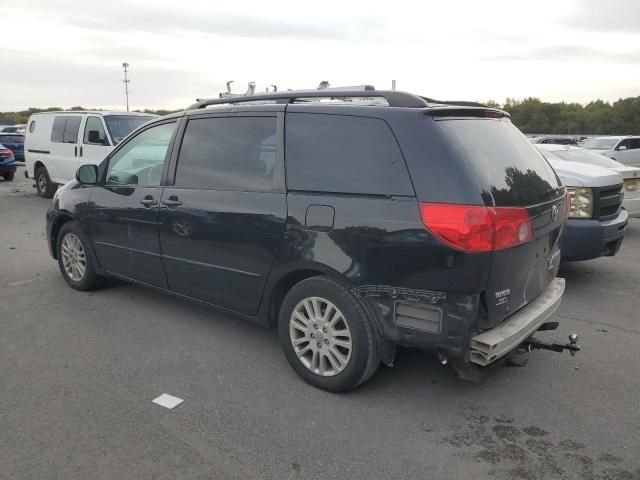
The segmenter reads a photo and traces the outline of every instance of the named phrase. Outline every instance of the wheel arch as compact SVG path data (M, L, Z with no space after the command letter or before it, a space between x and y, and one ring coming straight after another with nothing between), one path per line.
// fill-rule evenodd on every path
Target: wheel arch
M63 226L67 223L74 220L73 216L69 212L65 211L60 211L55 219L52 223L50 236L49 241L51 245L51 250L53 258L57 260L57 241L59 233Z

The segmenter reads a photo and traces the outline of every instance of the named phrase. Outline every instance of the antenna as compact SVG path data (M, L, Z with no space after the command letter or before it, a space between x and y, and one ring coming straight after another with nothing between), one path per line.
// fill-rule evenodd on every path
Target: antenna
M124 78L123 82L125 85L126 104L127 112L129 112L129 96L128 83L129 85L130 81L128 78L128 70L129 64L126 62L122 62L122 66L124 70Z

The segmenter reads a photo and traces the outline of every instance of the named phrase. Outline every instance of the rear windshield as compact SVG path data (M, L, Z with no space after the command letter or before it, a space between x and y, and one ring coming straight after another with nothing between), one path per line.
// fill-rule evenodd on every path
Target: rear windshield
M563 190L552 168L525 136L506 119L458 119L439 119L438 124L453 147L466 164L479 187L485 204L499 206L529 206L555 199L563 194Z
M119 143L123 139L134 130L141 125L156 117L148 116L143 116L123 115L121 116L105 116L104 118L108 129L115 144Z
M0 134L0 143L24 143L24 136L20 135L4 135Z

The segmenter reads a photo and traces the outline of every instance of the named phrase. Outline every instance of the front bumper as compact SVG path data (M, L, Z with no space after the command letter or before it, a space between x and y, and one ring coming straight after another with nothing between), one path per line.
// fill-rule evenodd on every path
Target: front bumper
M561 278L555 278L540 295L526 306L508 318L501 324L472 338L470 358L471 362L483 366L489 365L507 354L519 346L556 312L560 304L565 287L565 280Z
M622 205L628 213L630 218L640 218L640 196L633 198L625 198Z
M628 222L629 213L623 208L615 219L604 221L589 219L569 219L565 227L561 240L561 250L562 260L571 261L589 260L603 256L614 256L620 249Z

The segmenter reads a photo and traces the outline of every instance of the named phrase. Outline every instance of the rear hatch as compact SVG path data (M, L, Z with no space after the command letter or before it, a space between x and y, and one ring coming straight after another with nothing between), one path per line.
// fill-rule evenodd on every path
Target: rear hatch
M512 123L501 112L476 110L465 116L464 111L454 115L447 111L443 116L436 111L433 116L448 142L463 162L476 185L487 207L515 207L527 210L531 221L531 240L526 243L509 248L497 250L492 253L491 270L483 301L486 310L480 319L479 328L491 328L536 298L547 286L557 274L560 262L559 239L566 217L565 190L552 168L538 151Z

